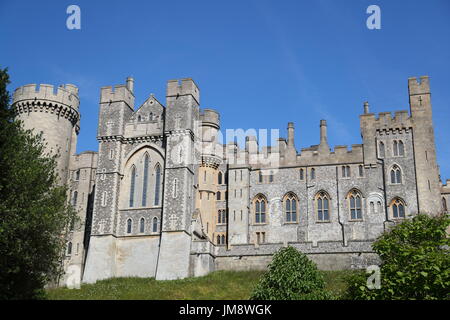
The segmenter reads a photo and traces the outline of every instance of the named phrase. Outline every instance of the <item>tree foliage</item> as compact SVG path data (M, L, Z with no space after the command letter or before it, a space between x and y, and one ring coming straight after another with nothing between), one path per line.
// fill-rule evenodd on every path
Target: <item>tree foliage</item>
M325 284L322 276L314 262L308 259L306 255L300 252L292 246L288 246L279 250L273 257L272 261L268 267L268 271L264 274L252 293L251 300L309 300L330 299L331 295L324 288Z
M373 249L380 257L382 262L380 266L381 278L381 289L369 289L366 284L367 275L360 273L353 275L347 279L348 287L346 298L353 299L448 299L450 284L450 255L449 248L450 240L447 236L446 230L450 223L449 217L444 215L436 217L421 214L396 226L381 236L373 245Z
M0 299L32 299L42 297L44 286L58 276L61 270L61 261L66 242L64 231L75 216L73 210L67 205L66 196L66 188L57 185L56 164L56 156L50 156L46 154L44 142L40 135L35 135L30 131L23 130L20 121L14 121L14 114L10 107L10 96L7 90L9 79L7 69L0 70L0 228Z

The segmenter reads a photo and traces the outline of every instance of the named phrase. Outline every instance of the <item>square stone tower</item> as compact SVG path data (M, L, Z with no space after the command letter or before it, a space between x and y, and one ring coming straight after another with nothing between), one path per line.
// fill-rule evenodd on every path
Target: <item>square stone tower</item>
M192 79L183 79L179 80L169 80L167 86L167 92L165 138L166 148L163 211L161 241L158 265L156 276L156 280L167 280L187 277L189 273L189 266L191 243L191 221L194 208L194 188L199 161L199 152L196 148L199 123L199 101L200 93L198 88Z

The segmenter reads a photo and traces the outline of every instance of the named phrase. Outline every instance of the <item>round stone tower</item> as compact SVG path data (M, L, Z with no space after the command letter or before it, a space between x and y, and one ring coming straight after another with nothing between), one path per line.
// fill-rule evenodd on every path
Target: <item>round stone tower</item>
M46 151L53 155L58 153L57 170L61 184L66 183L68 177L70 157L76 150L76 142L79 129L79 105L78 88L71 84L62 85L56 89L52 85L42 84L38 86L35 84L29 84L16 89L13 96L13 108L16 114L16 119L22 120L24 129L32 129L36 135L41 132L46 144Z

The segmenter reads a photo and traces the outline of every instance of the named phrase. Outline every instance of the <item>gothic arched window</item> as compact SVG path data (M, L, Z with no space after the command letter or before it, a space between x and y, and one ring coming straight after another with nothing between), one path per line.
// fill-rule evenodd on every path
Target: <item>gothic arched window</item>
M300 180L304 180L304 169L300 169L299 174L300 172Z
M390 208L391 206L392 214L393 218L405 218L405 204L403 200L399 198L395 198L392 202Z
M330 199L328 195L328 194L323 191L320 191L316 196L316 200L317 216L319 221L329 221L329 210L330 212L329 205Z
M77 182L80 178L80 170L77 170L75 173L75 179Z
M142 198L142 205L143 207L146 206L147 202L147 194L148 184L149 158L148 154L146 153L144 157L143 179Z
M295 194L291 193L289 193L285 196L284 200L285 218L286 223L287 222L297 222L297 204L298 200Z
M129 203L129 207L134 207L134 198L135 190L136 174L136 170L135 166L132 166L131 170L130 185Z
M72 253L72 242L69 242L67 248L67 255L71 255Z
M402 175L400 167L399 167L396 165L394 165L391 170L390 172L391 176L391 183L394 184L401 184L402 182Z
M266 198L263 195L259 195L255 197L254 201L255 219L255 223L266 223L266 214L267 202Z
M72 205L75 206L76 206L77 203L78 193L79 192L75 191L73 192Z
M225 245L226 241L225 243L225 235L222 235L221 238L221 244L224 245Z
M153 218L152 227L152 232L157 232L158 230L158 218L156 217Z
M342 166L342 177L346 178L350 177L350 166L346 165L347 166Z
M127 221L127 232L129 235L132 231L132 221L133 220L129 219Z
M362 219L362 197L360 192L356 190L351 190L353 191L350 191L347 197L349 202L350 216L351 220L358 220ZM371 209L373 206L373 201L371 204Z
M161 178L161 168L159 164L157 164L155 168L155 192L154 205L159 205L160 199Z
M222 179L223 181L222 177L223 179L222 174L222 172L219 172L218 175L218 183L219 185L222 184Z
M315 174L315 170L313 167L311 170L311 180L314 180L316 175Z
M216 195L216 200L221 200L221 193L219 190Z
M359 165L358 169L359 167L359 177L363 177L364 176L364 172L363 165Z
M379 156L380 158L384 158L385 156L385 146L383 142L381 140L379 143Z
M145 220L146 219L142 218L140 220L140 233L144 233L145 229Z

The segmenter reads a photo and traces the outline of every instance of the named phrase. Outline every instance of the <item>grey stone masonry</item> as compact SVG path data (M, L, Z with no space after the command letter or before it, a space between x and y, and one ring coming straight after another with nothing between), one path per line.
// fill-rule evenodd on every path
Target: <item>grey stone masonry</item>
M296 149L294 121L287 123L287 137L277 137L273 146L256 139L256 130L237 130L229 142L221 138L219 111L209 108L200 108L200 89L191 78L168 80L165 106L152 94L135 110L134 78L127 78L125 84L100 88L100 94L97 138L99 145L98 152L75 153L80 120L78 89L74 86L29 85L16 89L12 106L25 127L43 133L51 152L59 152L58 172L62 183L67 183L70 190L69 199L79 213L80 222L73 226L64 264L67 274L79 268L78 279L87 282L118 276L154 277L159 280L174 279L204 275L214 270L242 270L265 269L275 251L290 245L305 253L323 269L365 268L380 261L372 249L373 241L392 226L421 213L436 215L449 212L450 198L450 182L441 183L436 158L429 77L408 78L408 93L410 109L376 114L370 112L369 102L363 102L360 124L362 144L330 146L328 142L328 125L325 119L318 122L318 144ZM61 284L66 284L69 277L63 277Z

